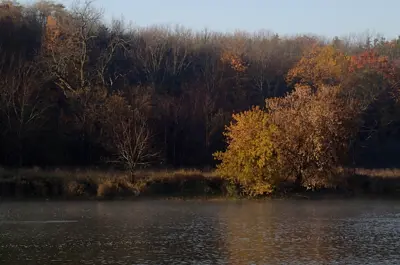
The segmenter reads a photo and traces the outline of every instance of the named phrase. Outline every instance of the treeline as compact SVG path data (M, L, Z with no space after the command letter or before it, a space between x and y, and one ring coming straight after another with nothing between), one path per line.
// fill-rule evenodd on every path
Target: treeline
M265 98L281 98L283 106L298 97L312 98L313 92L297 92L296 85L309 86L313 91L321 86L362 87L368 92L368 101L355 117L360 120L351 136L341 139L350 142L343 150L356 158L366 156L368 148L375 150L390 133L392 139L398 138L395 116L397 110L394 98L395 86L397 75L396 61L400 56L400 40L387 41L383 38L367 38L358 42L336 38L331 41L311 36L282 37L267 32L224 34L206 31L195 32L182 28L168 28L160 27L138 28L128 27L121 20L105 24L100 13L89 4L82 4L69 9L59 4L48 2L38 2L29 6L22 6L13 2L3 2L0 12L0 164L7 166L83 166L118 165L131 169L146 166L199 167L214 166L213 153L226 147L223 131L231 120L232 114L248 110L252 105L265 106ZM325 110L334 119L342 118L329 113L339 107L356 105L349 101L324 106L325 99L315 99L321 109L315 109L315 114ZM300 117L289 113L280 120L297 125L284 133L289 135L291 130L308 132ZM351 62L354 71L341 67L340 60ZM283 96L292 91L299 94L285 100ZM359 94L361 90L353 89L346 92ZM342 99L355 98L338 93ZM326 137L336 137L334 130L330 133ZM374 93L383 90L389 93ZM320 150L321 155L327 150ZM325 137L323 131L319 136Z

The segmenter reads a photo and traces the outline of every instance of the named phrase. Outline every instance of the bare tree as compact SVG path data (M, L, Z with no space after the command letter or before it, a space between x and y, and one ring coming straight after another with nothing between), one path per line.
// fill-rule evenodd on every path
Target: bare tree
M125 42L121 37L123 30L123 25L117 21L113 22L112 31L106 38L107 45L100 52L97 58L91 58L90 54L96 42L99 38L99 31L101 23L102 12L92 7L91 2L86 2L82 5L77 5L73 7L71 13L61 14L54 18L50 16L48 20L53 22L47 25L47 43L44 54L48 59L46 62L51 75L55 77L55 82L62 90L67 97L78 96L88 90L94 89L97 85L106 86L111 86L115 80L119 77L118 73L114 73L111 77L106 75L108 68L116 52L119 47L124 47Z
M107 44L105 48L101 51L97 60L96 66L97 66L95 70L97 73L102 86L107 87L112 87L117 80L122 78L126 75L123 72L116 69L112 71L109 69L112 62L119 48L124 52L128 52L128 42L123 38L124 30L124 25L122 21L116 20L112 21L111 31L107 35Z
M279 68L277 57L278 49L277 40L269 39L258 39L248 48L250 48L248 52L252 62L250 71L251 77L261 97L265 97L276 96L276 87L280 84L276 81L273 87L273 84L279 74Z
M112 24L112 31L105 30L106 34L101 36L101 18L102 12L94 8L89 0L81 4L75 4L68 13L60 13L54 17L49 16L47 26L46 44L44 47L42 63L57 86L64 95L69 111L73 117L74 126L67 129L80 132L79 138L82 145L82 152L87 152L90 147L89 138L94 128L92 116L98 105L105 101L115 81L122 76L118 71L109 69L118 48L124 49L125 42L122 38L123 24L116 21ZM106 43L100 47L99 43Z
M156 155L158 153L148 152L151 148L150 144L151 142L151 135L146 122L140 114L136 113L134 116L130 116L126 119L118 121L120 122L113 128L114 141L118 154L118 160L124 164L131 171L140 167L147 166Z
M150 83L153 88L158 84L163 82L165 77L165 72L164 67L165 63L165 59L168 48L166 39L167 41L168 32L161 28L153 27L139 32L141 42L138 47L137 53L136 55L142 67L142 71L144 72L147 79Z
M177 77L191 65L191 61L188 60L190 40L191 40L191 31L187 30L176 28L175 35L169 36L168 41L170 45L170 55L168 59L167 65L168 69L173 76Z
M33 63L25 62L20 58L14 56L11 66L7 69L0 69L3 74L0 83L0 110L3 117L3 134L14 135L16 142L17 151L19 159L19 165L23 165L23 141L28 135L42 128L46 120L45 112L51 107L51 102L44 102L43 85L40 76L40 70L37 64Z
M224 72L221 68L221 64L218 51L207 46L203 48L205 52L205 56L203 59L203 66L201 70L201 77L202 83L194 92L194 109L199 109L199 113L201 113L201 118L204 124L204 133L205 147L208 151L211 143L211 138L216 131L216 127L221 126L221 120L222 106L218 109L217 103L218 99L227 99L227 91L223 91L224 78L226 77ZM224 100L225 104L229 103Z
M122 164L131 172L139 167L145 167L151 163L157 157L158 153L154 151L152 144L152 135L148 123L146 113L149 107L149 98L141 88L131 89L137 92L130 95L115 94L107 98L101 110L97 112L99 122L103 130L101 140L104 145L115 155L116 159L109 161L115 163ZM125 97L130 98L129 102Z

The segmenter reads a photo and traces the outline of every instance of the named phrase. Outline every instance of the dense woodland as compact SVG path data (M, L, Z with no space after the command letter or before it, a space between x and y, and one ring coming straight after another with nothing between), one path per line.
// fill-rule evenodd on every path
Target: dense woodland
M0 165L16 167L62 167L121 166L133 169L146 166L159 167L215 167L214 152L226 149L226 139L231 147L240 138L244 143L240 149L253 145L257 146L270 137L276 139L271 146L279 145L281 167L292 161L301 172L311 167L319 170L329 164L340 165L397 166L400 147L397 94L400 75L397 69L400 52L400 40L387 40L383 37L361 36L330 40L313 36L300 36L284 37L265 31L252 34L243 32L225 34L207 31L195 32L181 27L169 28L156 26L144 28L131 27L122 21L104 22L101 13L89 4L80 4L72 8L49 2L40 2L27 6L4 2L0 8ZM232 119L238 121L231 126L231 133L223 132ZM236 124L253 130L248 134L239 128L232 128ZM274 157L275 151L269 153L256 154L260 157ZM286 137L276 137L273 132L277 130ZM223 153L215 153L217 158L223 160Z

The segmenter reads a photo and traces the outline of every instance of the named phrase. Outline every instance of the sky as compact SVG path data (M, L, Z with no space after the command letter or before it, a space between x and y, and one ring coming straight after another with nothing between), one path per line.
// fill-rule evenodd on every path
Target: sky
M231 32L238 30L253 32L261 30L269 30L282 35L305 34L312 34L329 37L340 36L347 36L355 33L360 34L368 32L373 35L381 34L388 38L397 37L400 33L400 17L398 13L400 9L400 0L269 0L95 0L94 5L103 9L105 18L108 22L113 18L120 18L139 26L149 26L157 24L170 25L180 25L195 30L202 30L206 28L214 31ZM64 4L68 7L75 1L72 0L55 0ZM22 0L22 3L30 2L34 0Z

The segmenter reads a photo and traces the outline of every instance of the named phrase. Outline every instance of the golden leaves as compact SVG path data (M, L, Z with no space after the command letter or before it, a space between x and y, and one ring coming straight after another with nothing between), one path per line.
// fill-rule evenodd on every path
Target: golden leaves
M214 158L223 162L217 166L217 173L223 177L231 180L231 181L240 183L249 195L254 196L272 192L277 176L275 169L272 165L276 163L277 158L273 148L272 135L276 127L269 123L269 115L258 107L253 107L252 109L233 115L233 120L224 133L227 139L228 147L225 152L218 152L214 154Z
M345 74L348 68L349 57L345 56L343 53L331 46L326 46L322 47L316 46L313 49L304 55L294 68L289 71L286 79L288 83L300 83L309 84L314 86L318 86L326 84L331 85L337 85Z

